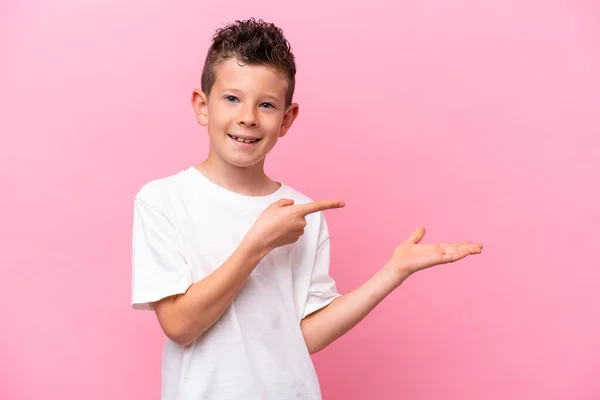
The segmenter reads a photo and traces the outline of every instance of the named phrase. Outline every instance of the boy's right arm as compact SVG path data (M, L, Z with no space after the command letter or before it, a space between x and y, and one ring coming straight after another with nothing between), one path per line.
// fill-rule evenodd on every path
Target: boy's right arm
M167 336L176 343L183 346L188 345L201 335L218 320L228 307L260 260L265 257L268 251L249 240L245 239L230 257L218 268L212 273L201 280L191 285L185 293L164 298L154 303L154 308L161 327Z
M308 214L328 209L344 207L344 203L339 201L322 201L292 206L293 200L281 199L270 206L260 215L239 246L223 264L208 276L190 286L185 293L167 297L153 303L158 320L165 334L174 342L183 346L190 344L200 336L220 318L238 293L251 273L258 264L272 249L296 242L304 232L306 224L305 218Z

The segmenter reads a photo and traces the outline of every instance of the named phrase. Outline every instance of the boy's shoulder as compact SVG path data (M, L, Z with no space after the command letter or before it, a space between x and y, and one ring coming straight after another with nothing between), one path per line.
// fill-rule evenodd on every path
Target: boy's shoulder
M181 170L178 172L169 174L144 182L134 197L136 199L150 204L154 204L163 202L166 196L171 196L181 191L186 185L186 170Z

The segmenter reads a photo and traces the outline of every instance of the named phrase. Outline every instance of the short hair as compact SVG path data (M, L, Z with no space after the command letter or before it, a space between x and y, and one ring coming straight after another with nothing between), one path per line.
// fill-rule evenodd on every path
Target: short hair
M216 79L215 67L222 62L234 56L244 65L262 65L272 67L284 74L288 80L288 84L285 107L289 106L292 102L295 85L295 77L296 71L295 58L291 50L290 44L285 37L282 30L273 24L252 18L247 20L234 22L216 30L206 57L201 79L201 90L208 96Z

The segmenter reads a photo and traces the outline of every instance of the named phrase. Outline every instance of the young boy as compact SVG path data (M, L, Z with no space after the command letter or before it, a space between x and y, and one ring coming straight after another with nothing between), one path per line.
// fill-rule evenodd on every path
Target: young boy
M329 273L330 250L329 233L322 211L344 207L344 201L314 201L284 184L273 180L264 173L265 157L288 131L298 115L299 106L292 102L296 71L293 53L281 30L272 24L252 19L238 22L217 30L205 62L200 90L193 90L192 104L198 123L207 127L210 140L209 156L201 164L144 185L135 198L133 236L133 271L132 304L134 308L153 310L167 338L164 346L162 372L162 400L289 399L321 399L320 389L310 355L322 349L352 328L413 272L439 264L452 262L482 251L482 244L468 242L452 244L418 244L426 232L421 227L393 251L389 261L366 283L348 294L340 295Z

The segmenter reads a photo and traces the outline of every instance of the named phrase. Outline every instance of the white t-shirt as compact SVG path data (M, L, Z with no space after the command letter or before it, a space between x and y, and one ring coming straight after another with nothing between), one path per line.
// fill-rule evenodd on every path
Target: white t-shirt
M162 400L254 400L321 399L319 383L300 328L301 318L329 304L338 295L334 281L329 275L330 248L327 224L321 212L308 215L305 232L296 243L277 248L262 259L230 306L216 323L193 343L183 348L167 338L163 350L162 375ZM189 286L205 277L225 262L235 250L260 213L272 203L282 198L294 199L296 204L308 203L310 199L284 184L275 192L266 196L245 196L220 187L208 179L193 166L176 174L149 182L141 188L134 200L132 308L152 310L151 303L168 296L185 292Z

